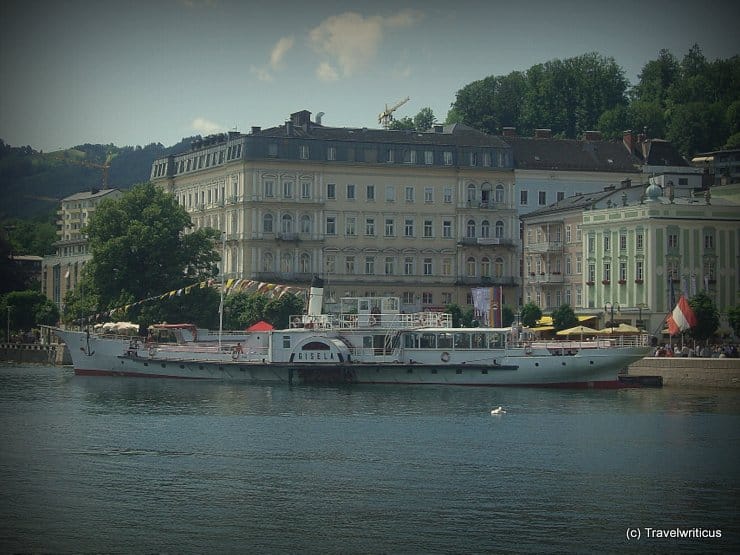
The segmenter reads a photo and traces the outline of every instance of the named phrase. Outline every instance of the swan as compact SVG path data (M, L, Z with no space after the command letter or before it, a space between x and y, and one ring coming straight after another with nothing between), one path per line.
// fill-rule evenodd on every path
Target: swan
M505 414L507 412L500 406L496 408L491 410L491 415Z

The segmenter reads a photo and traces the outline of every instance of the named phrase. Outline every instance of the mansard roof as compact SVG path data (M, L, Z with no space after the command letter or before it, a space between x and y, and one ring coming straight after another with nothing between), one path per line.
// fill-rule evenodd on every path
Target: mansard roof
M554 138L536 138L507 136L504 140L512 146L514 155L514 169L616 172L632 172L639 173L642 162L638 157L630 153L623 143L600 140L578 140Z

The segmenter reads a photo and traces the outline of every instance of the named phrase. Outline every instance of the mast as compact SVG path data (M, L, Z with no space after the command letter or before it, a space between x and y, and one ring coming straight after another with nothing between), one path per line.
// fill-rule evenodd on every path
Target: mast
M221 277L220 299L219 310L219 325L218 342L219 352L221 349L222 336L223 326L224 298L225 282L224 269L225 271L225 255L226 233L222 231L222 244Z

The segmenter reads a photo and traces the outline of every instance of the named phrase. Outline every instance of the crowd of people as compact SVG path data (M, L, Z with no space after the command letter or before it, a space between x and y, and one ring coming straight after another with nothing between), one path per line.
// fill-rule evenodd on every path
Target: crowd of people
M723 344L717 344L691 347L687 345L682 346L667 344L658 347L655 351L654 356L659 357L690 357L713 358L738 358L738 347L733 343L725 343Z

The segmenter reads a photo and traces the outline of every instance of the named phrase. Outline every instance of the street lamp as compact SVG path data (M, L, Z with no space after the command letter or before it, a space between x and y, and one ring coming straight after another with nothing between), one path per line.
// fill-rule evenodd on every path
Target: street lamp
M614 327L614 316L615 306L617 311L621 310L618 304L613 303L611 302L607 302L606 304L605 302L604 310L605 314L610 312L611 314L611 319L609 328L610 327Z
M648 305L644 303L637 303L636 306L637 307L639 312L638 321L638 329L642 330L643 326L642 315L642 310L648 308Z

